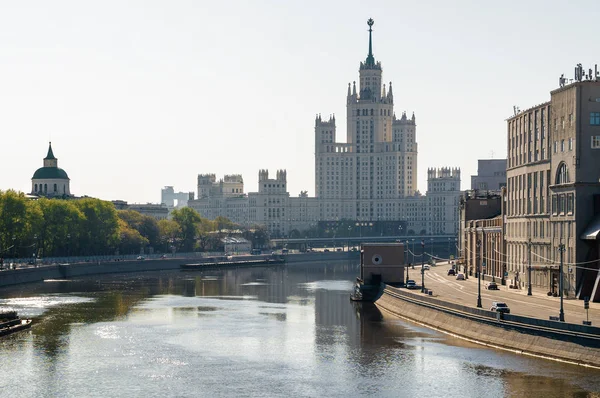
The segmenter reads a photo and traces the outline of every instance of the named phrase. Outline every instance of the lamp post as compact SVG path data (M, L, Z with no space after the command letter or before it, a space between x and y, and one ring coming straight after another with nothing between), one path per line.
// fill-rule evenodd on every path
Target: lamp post
M424 282L424 260L425 246L425 242L424 238L421 242L422 250L422 266L421 270L422 282L421 287L421 291L423 294L425 289Z
M529 238L528 241L528 291L527 295L530 296L532 295L532 287L531 274L532 270L531 257L531 238Z
M405 251L406 255L404 261L406 269L406 277L405 286L406 284L406 283L409 279L409 272L408 261L407 263L406 259L408 252L408 247L406 244L405 249ZM408 242L409 241L405 242L408 243Z
M12 238L13 244L12 249L13 247L13 269L15 269L16 263L16 246L15 244L16 238L13 234Z
M496 264L497 253L496 246L496 239L495 235L493 236L492 237L492 265L492 282L496 283L495 282Z
M561 242L559 246L560 256L559 280L559 286L560 304L559 321L563 322L565 321L564 317L563 298L563 254L565 250L565 245Z
M67 257L69 257L70 253L69 254L70 250L70 236L71 238L70 234L67 234Z
M414 243L415 239L413 237L412 239L412 251L411 249L412 255L412 264L414 270L415 257L414 248Z
M37 234L34 234L34 245L33 260L34 266L37 267Z
M482 261L478 258L478 262L477 260L476 263L477 268L476 268L478 279L478 289L477 306L478 308L482 308L481 295L481 276L480 261ZM479 258L480 249L481 247L481 240L477 240L477 253Z

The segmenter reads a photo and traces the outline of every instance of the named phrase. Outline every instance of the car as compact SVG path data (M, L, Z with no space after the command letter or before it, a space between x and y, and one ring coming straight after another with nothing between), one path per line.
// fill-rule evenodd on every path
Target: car
M491 282L486 286L487 290L499 290L499 289L498 285L494 282Z
M423 266L423 270L430 270L430 266L426 264L424 265Z
M456 275L456 280L465 280L465 275L462 273L460 273Z
M328 249L324 249L324 252L328 252L331 250Z
M450 276L454 276L456 275L456 271L454 269L450 269L447 271L447 275Z
M145 260L145 257L141 256L137 256L137 258L135 259L140 260Z
M416 289L417 287L416 282L413 280L408 280L406 283L406 288L409 289Z
M343 250L341 248L337 248L336 251L338 252L342 252Z
M162 259L166 259L167 258L166 254L163 254L159 257Z
M510 310L507 304L503 302L493 302L491 307L490 310L490 311L494 311L504 313L510 314Z

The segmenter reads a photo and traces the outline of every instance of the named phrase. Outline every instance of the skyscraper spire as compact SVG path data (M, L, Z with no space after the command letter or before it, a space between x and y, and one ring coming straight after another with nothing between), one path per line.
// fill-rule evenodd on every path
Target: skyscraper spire
M374 66L375 62L374 57L372 51L372 27L375 21L371 18L367 21L367 23L369 27L369 50L365 65L370 66Z

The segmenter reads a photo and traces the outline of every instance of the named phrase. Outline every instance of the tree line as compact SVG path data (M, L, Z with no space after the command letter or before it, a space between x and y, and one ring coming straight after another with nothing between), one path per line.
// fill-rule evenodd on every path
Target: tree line
M171 219L159 220L132 210L116 210L113 203L94 198L62 199L41 198L37 200L28 199L23 193L9 190L0 192L0 257L48 257L135 254L151 251L161 253L176 251L223 251L222 238L229 235L241 235L252 243L253 247L261 248L268 245L269 237L266 230L263 226L244 228L223 217L218 217L214 220L209 220L200 216L194 209L188 208L176 209L171 214Z

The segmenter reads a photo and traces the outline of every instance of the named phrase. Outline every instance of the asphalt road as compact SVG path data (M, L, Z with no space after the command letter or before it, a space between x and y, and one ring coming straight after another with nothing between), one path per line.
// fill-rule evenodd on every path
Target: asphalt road
M489 281L481 280L481 300L483 309L490 309L493 301L504 301L509 307L512 314L548 320L550 316L558 316L560 308L560 297L548 297L546 292L532 290L532 296L527 296L527 289L509 289L508 285L502 286L498 278L497 283L500 290L487 290L486 287ZM446 263L438 263L437 267L433 265L430 270L425 270L425 287L433 291L433 296L443 300L475 308L477 303L478 291L478 279L471 275L468 280L458 281L455 276L447 276L447 270L452 267ZM587 318L583 300L564 298L563 303L565 322L580 324ZM589 318L593 326L600 326L600 303L590 303ZM414 270L409 268L409 279L414 279L420 289L410 291L420 296L421 272L421 266L416 266Z

